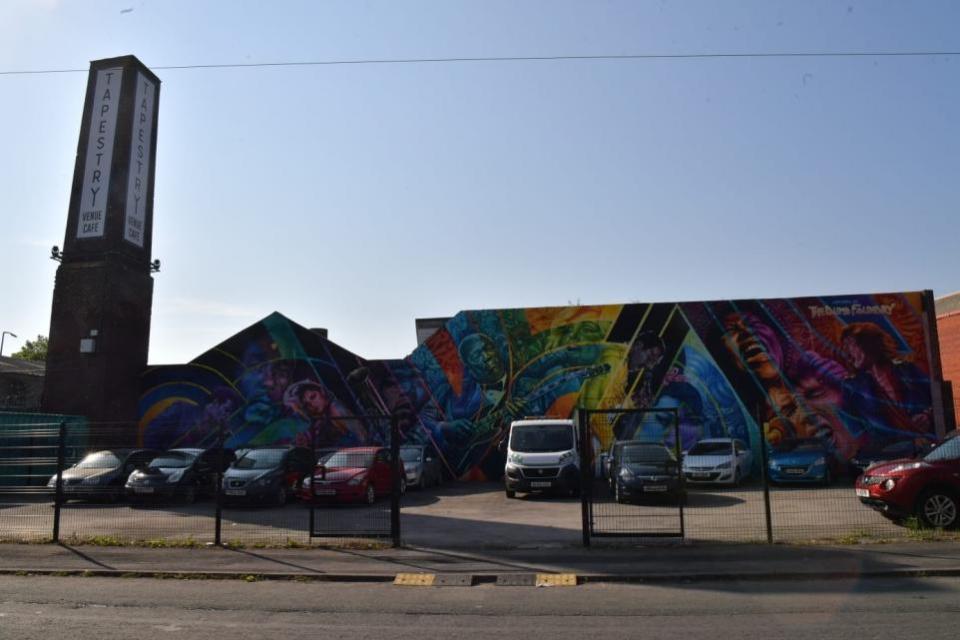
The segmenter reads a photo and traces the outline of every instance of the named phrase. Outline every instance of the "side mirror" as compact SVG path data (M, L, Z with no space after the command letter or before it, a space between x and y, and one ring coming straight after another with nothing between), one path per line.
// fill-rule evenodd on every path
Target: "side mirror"
M430 456L426 456L428 457L425 457L425 462L429 463L434 461L434 458Z
M504 453L506 452L507 448L507 441L508 440L504 439L499 442L499 443L497 448L499 452Z

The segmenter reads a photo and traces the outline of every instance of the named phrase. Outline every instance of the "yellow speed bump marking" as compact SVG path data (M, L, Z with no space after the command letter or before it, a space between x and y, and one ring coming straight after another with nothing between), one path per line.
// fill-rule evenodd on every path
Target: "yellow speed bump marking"
M435 574L427 573L398 573L395 577L394 584L401 586L433 586L435 578Z
M569 573L557 574L544 574L540 573L536 575L535 587L565 586L577 586L577 578L576 574Z

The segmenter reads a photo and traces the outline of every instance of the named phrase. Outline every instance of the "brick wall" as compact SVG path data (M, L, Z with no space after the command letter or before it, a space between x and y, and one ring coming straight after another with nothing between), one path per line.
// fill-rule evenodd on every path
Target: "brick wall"
M954 312L938 316L937 323L944 380L951 381L953 386L953 401L955 414L960 426L960 312Z

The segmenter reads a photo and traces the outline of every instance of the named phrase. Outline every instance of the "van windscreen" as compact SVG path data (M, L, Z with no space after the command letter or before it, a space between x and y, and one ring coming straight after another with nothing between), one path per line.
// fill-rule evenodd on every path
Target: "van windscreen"
M548 425L518 425L511 428L510 447L513 451L530 453L537 452L564 451L573 449L574 445L573 438L573 431L570 425L558 424Z

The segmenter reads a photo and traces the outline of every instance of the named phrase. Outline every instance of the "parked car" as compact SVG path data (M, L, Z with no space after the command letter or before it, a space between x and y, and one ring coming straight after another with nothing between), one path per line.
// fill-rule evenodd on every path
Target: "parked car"
M133 471L128 478L125 487L127 495L133 500L154 499L172 499L179 498L188 504L194 502L198 496L210 496L215 492L217 471L225 469L235 458L233 450L224 449L222 455L222 468L220 464L221 453L218 449L180 448L166 451L157 455L145 468Z
M772 483L816 483L829 486L837 475L837 464L823 442L817 439L785 439L773 447L768 458L768 478Z
M93 452L86 455L81 461L62 472L62 498L66 500L75 499L116 501L124 496L124 483L131 472L146 465L157 455L157 451L146 449L113 449ZM46 485L51 492L55 492L57 475L53 475Z
M248 503L253 502L270 503L281 507L299 489L304 478L312 472L315 466L314 454L307 448L288 446L248 448L224 473L222 483L224 501L228 503Z
M400 447L400 455L405 468L407 486L420 489L441 484L442 478L442 471L439 460L428 445L405 445Z
M959 525L958 510L960 506L960 439L955 432L919 460L903 459L874 465L856 480L855 491L861 502L892 520L898 521L914 515L924 525L932 527L955 528Z
M358 447L342 449L335 453L324 462L316 466L312 474L304 479L299 496L304 501L361 502L372 504L380 497L390 495L392 491L391 462L389 449L382 447ZM401 459L400 488L401 495L406 489L406 479L404 466Z
M715 483L739 485L743 479L749 476L753 459L750 449L742 440L728 438L711 438L698 441L683 457L683 469L686 481L694 483Z
M911 459L920 458L934 448L935 444L926 440L918 441L912 439L895 442L877 450L860 452L850 461L852 470L858 475L874 464L907 458Z
M632 441L621 441L614 447L610 462L611 487L614 498L618 503L634 501L643 498L669 498L673 500L681 500L685 499L680 471L680 464L672 450L661 444Z

